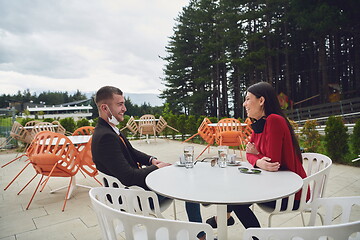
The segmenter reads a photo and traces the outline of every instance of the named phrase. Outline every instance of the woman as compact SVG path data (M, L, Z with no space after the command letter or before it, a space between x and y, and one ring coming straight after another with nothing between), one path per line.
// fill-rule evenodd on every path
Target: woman
M255 167L268 171L288 170L294 172L304 179L306 177L306 173L302 165L302 159L299 144L295 135L294 131L281 108L274 89L269 83L263 82L259 82L249 87L245 99L243 106L245 107L248 117L252 119L252 123L253 133L250 141L246 147L246 152L247 160ZM228 213L234 211L236 215L243 224L245 228L254 227L261 227L256 217L249 207L251 205L235 205L233 206L228 206ZM301 192L297 192L295 196L294 206L293 209L298 209ZM272 202L260 203L273 208L275 208L276 201L270 201ZM206 221L214 227L216 224L215 216ZM282 199L282 210L286 209L288 198Z

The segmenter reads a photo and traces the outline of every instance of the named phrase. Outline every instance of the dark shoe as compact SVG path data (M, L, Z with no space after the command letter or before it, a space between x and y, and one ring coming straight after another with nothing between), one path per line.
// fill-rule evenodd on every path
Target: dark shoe
M198 233L197 236L198 239L206 239L206 233L203 231L202 231Z
M217 228L217 223L215 219L215 216L212 217L206 220L206 223L210 225L213 228ZM227 226L235 225L234 224L235 222L233 217L231 215L230 217L227 221Z

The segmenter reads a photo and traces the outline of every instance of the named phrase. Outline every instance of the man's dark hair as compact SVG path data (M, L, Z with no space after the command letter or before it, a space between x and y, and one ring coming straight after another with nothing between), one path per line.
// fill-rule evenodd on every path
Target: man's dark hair
M94 99L96 104L99 105L99 103L101 103L107 100L112 99L114 94L117 95L123 95L123 93L119 88L111 86L105 86L101 88L96 92L95 99Z

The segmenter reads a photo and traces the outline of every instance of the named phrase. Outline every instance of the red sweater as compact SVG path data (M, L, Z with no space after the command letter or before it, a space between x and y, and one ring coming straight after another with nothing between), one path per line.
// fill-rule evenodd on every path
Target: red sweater
M254 143L259 153L258 155L252 154L247 153L247 159L249 163L255 166L257 160L265 156L271 158L271 162L280 162L280 170L288 170L296 173L302 178L306 178L306 173L294 149L291 136L286 120L282 116L275 114L271 114L266 118L266 122L262 133L253 133L250 142ZM302 192L298 192L295 197L295 199L299 200Z

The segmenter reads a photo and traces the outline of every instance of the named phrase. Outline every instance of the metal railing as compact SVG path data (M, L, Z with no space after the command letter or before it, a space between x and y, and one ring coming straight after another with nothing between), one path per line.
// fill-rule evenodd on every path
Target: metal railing
M286 113L288 118L294 120L299 124L303 124L308 120L316 120L319 124L325 123L329 116L340 116L349 121L349 122L353 120L358 119L360 115L360 98L352 98L354 99L349 99L341 101L334 103L329 103L291 110L288 110Z

